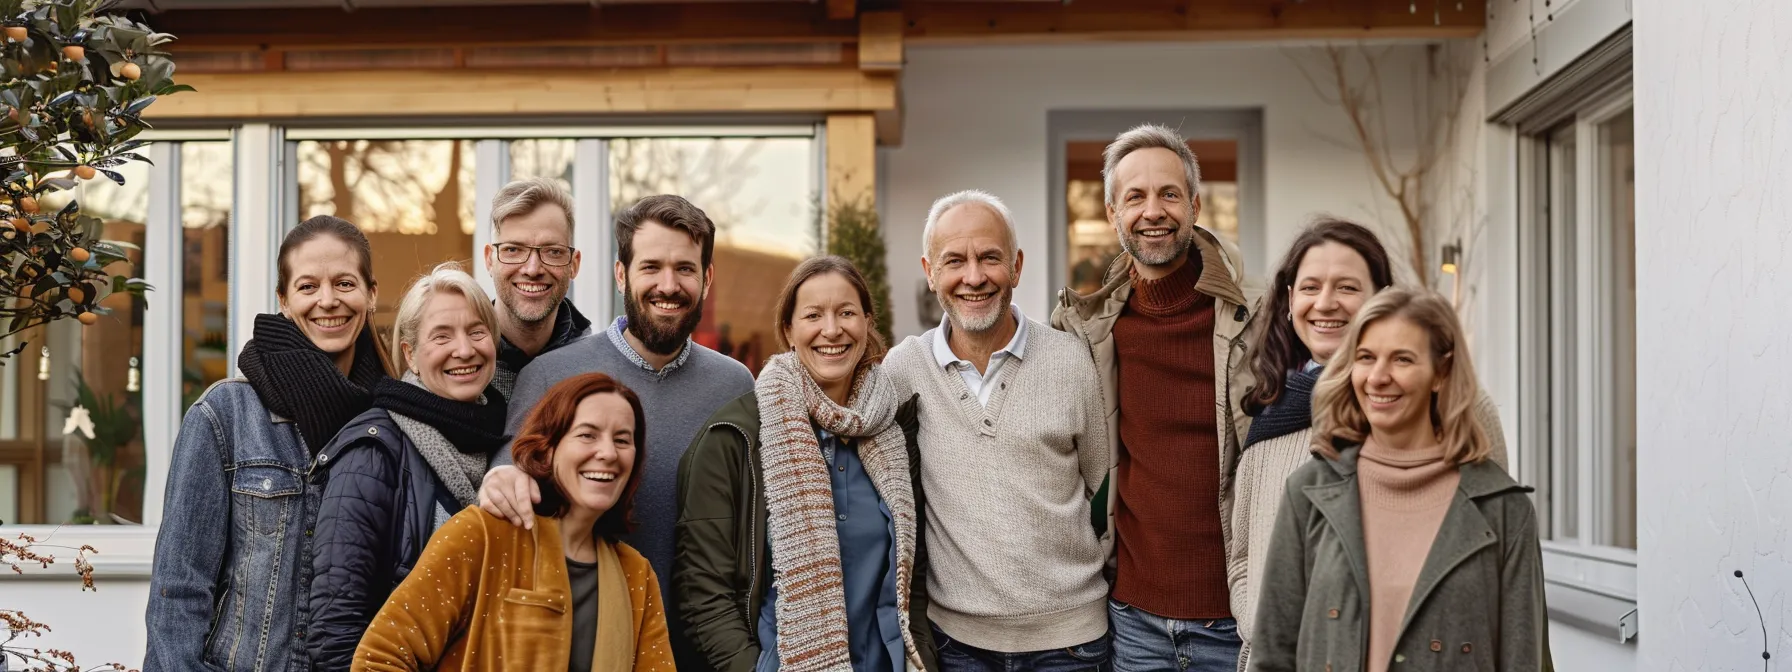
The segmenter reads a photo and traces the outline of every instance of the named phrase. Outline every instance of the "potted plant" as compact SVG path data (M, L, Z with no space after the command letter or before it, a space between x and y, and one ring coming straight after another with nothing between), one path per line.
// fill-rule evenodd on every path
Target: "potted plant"
M121 453L138 438L139 421L135 413L138 394L127 394L122 401L117 395L99 393L89 386L78 367L75 372L76 397L73 403L57 403L68 415L63 431L65 439L65 462L75 482L86 519L75 522L112 523L117 493L130 472L120 461Z

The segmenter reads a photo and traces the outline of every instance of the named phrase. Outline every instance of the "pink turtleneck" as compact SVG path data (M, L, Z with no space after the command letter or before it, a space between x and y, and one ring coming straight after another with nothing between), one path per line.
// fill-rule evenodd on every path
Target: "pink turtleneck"
M1410 603L1414 586L1461 480L1458 465L1445 461L1442 446L1413 450L1392 450L1371 439L1360 452L1357 466L1370 588L1370 632L1367 665L1368 672L1387 672Z

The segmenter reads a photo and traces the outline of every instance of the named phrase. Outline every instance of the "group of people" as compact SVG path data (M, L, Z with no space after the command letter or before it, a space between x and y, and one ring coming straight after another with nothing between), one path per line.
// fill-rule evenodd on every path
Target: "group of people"
M1199 163L1177 132L1148 124L1121 134L1104 152L1106 211L1124 250L1093 294L1062 291L1047 323L1028 316L1011 300L1025 264L1008 207L984 191L962 191L937 200L924 223L922 268L945 313L939 327L889 346L875 329L877 306L860 271L840 256L808 258L789 276L770 319L778 347L758 373L691 340L713 281L714 222L683 197L648 196L616 216L614 273L626 314L598 330L564 296L580 267L569 195L550 180L517 180L495 197L484 261L498 291L494 301L456 264L441 265L408 287L389 338L370 328L377 292L367 238L345 220L316 216L289 232L278 254L279 315L259 315L235 377L212 386L188 411L175 447L152 575L146 671L181 670L1052 670L1538 670L1550 668L1536 520L1527 492L1508 475L1497 410L1480 387L1452 306L1427 290L1396 286L1390 258L1371 230L1345 220L1323 219L1302 232L1267 285L1244 274L1237 249L1199 226Z

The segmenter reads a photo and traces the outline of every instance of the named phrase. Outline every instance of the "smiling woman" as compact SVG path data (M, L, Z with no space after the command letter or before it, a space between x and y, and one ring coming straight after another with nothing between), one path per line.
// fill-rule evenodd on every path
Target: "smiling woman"
M471 506L457 514L431 540L416 567L392 593L353 653L353 670L617 669L668 670L674 669L657 579L645 558L617 537L630 530L634 496L640 482L646 431L643 408L637 395L602 373L573 376L550 389L525 420L513 447L516 465L537 480L543 497L536 510L538 524L526 530Z

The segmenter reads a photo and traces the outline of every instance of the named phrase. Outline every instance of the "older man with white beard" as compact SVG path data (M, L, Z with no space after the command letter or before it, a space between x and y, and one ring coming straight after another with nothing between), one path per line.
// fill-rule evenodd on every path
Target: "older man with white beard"
M1011 300L1023 263L1011 214L998 198L975 190L948 195L933 204L924 230L922 267L947 316L939 327L903 341L888 353L884 365L903 395L919 394L921 474L929 568L927 591L942 670L1099 669L1110 657L1104 567L1110 540L1097 535L1090 518L1090 500L1106 474L1109 446L1097 376L1090 353L1077 338L1027 318Z

